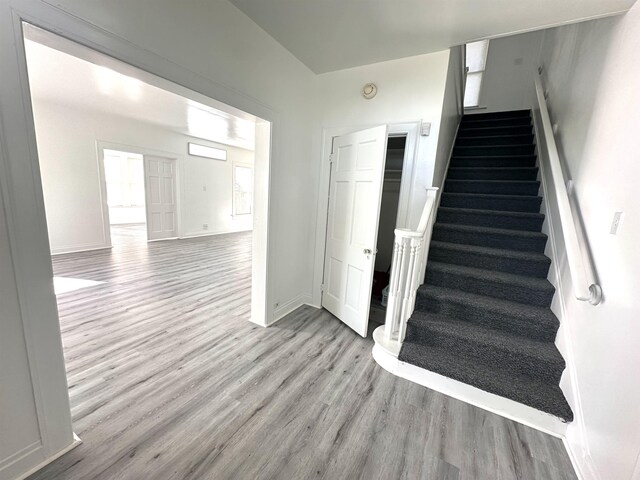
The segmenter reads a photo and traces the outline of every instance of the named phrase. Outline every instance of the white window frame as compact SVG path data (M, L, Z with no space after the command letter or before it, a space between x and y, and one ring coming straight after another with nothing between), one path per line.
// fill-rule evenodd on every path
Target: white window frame
M486 66L490 44L490 39L486 39L475 42L470 42L473 43L486 42L486 48L484 52L484 58L482 62L482 68L475 70L470 70L468 66L468 56L466 62L467 62L466 69L467 75L467 79L470 74L479 76L478 97L476 102L472 105L467 105L466 102L467 95L468 81L466 83L463 101L464 108L467 109L483 108L479 106L482 90L482 86L484 74L486 70Z

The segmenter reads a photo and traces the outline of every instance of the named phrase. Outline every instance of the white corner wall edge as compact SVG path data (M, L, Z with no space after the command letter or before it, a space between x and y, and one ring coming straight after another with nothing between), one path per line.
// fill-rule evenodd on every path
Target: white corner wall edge
M546 413L519 403L479 389L469 385L402 361L397 358L377 341L371 353L376 362L384 369L395 375L496 414L556 437L563 439L567 425L558 418ZM383 333L384 326L379 326L374 333L374 339Z
M562 344L559 348L567 365L560 383L567 383L571 389L572 397L574 401L571 407L574 414L573 427L578 429L581 445L577 445L564 437L563 441L575 470L579 478L585 480L600 480L592 458L586 436L584 419L577 374L568 322L567 322L564 292L566 288L563 284L560 269L559 242L558 233L554 227L554 219L558 219L559 214L549 201L550 197L546 186L551 183L544 165L540 158L541 150L537 144L543 138L539 118L539 107L534 103L532 114L538 161L540 181L543 194L543 206L545 217L542 232L548 235L549 239L545 253L552 258L552 270L548 279L556 289L554 299L557 303L552 304L552 311L558 318L560 325L558 336L562 338Z
M23 480L27 478L38 471L59 458L69 452L83 443L81 439L74 432L73 434L74 440L69 446L58 452L53 455L24 473L15 478L14 480Z

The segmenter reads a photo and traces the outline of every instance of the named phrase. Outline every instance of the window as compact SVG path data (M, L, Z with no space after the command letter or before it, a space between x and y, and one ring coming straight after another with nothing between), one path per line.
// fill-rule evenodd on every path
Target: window
M226 150L206 146L189 142L188 145L188 151L189 155L196 156L213 159L225 161L227 160L227 154Z
M104 162L105 178L107 190L107 203L109 207L122 207L145 206L144 172L143 159L142 155L112 150L104 149Z
M252 213L253 189L253 167L242 165L233 165L233 215L247 215Z
M483 74L485 70L487 56L489 45L489 39L471 43L466 45L466 59L467 75L464 99L464 108L477 107L479 104L479 100Z

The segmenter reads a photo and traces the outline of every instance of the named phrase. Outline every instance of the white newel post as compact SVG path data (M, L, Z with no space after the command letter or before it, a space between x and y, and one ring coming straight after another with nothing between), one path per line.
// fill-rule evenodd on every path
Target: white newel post
M416 231L405 229L396 229L393 253L384 331L385 341L401 343L405 336L407 322L414 310L416 299L416 292L419 285L423 283L426 267L426 260L433 221L432 212L434 208L437 188L427 188L427 200Z

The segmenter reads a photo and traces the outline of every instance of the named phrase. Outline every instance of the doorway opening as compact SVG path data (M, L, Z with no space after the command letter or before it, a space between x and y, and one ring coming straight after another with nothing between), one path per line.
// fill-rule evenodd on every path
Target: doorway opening
M370 322L369 330L373 331L377 326L384 324L386 311L386 295L388 288L395 236L394 231L398 226L400 213L399 209L403 171L405 160L405 148L407 140L406 134L389 135L387 143L386 157L380 210L378 226L377 243L372 291L371 295Z
M109 149L103 149L103 163L108 212L110 236L112 246L126 245L140 243L144 243L147 239L147 222L144 159L142 155L134 153Z
M271 310L267 308L267 235L271 122L189 90L39 28L24 23L24 40L45 210L74 430L89 439L91 427L120 402L117 396L121 384L143 385L152 370L156 383L169 382L178 367L186 376L208 361L187 362L194 351L215 356L215 338L247 320L266 326ZM142 406L132 415L147 415ZM160 370L154 358L167 366ZM92 381L97 374L103 381Z

